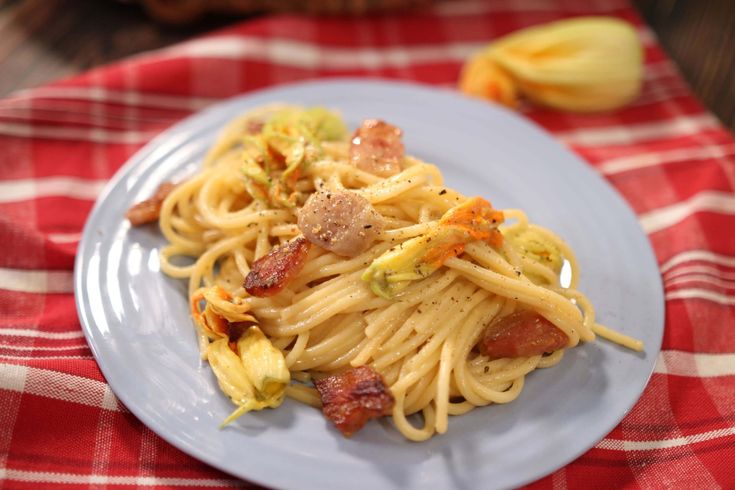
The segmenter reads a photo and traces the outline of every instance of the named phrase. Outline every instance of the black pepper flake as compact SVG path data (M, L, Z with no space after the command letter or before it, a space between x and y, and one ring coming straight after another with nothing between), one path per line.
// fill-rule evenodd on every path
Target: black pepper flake
M370 224L365 225L363 227L364 229L368 229L372 228L372 225Z
M447 191L446 189L442 189L439 193L439 195L444 195L448 192Z

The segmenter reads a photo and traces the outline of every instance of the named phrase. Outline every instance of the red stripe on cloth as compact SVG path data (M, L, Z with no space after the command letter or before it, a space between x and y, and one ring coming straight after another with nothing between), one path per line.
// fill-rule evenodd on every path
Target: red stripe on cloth
M685 301L681 300L669 300L666 305L666 312L667 318L679 318L675 328L668 328L664 330L663 348L690 352L727 353L735 352L735 341L723 325L732 325L735 320L735 307L722 305L701 299Z
M634 203L634 210L639 214L644 213L668 206L691 198L700 192L710 192L731 193L732 189L724 169L714 160L707 160L689 164L650 167L636 171L611 176L610 180L629 202ZM661 181L665 181L668 185L664 186L659 185Z

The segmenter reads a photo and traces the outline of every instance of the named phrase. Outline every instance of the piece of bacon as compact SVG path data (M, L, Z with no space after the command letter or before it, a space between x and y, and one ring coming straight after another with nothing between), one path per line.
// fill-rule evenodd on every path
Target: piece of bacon
M402 142L402 132L399 128L380 120L370 119L364 121L353 135L350 147L350 159L353 165L362 170L383 177L388 177L401 172L404 155L404 146Z
M254 119L249 119L246 124L246 130L247 134L252 135L258 134L262 131L265 124L262 120Z
M541 315L530 310L521 310L493 321L486 329L478 345L480 352L492 358L506 358L529 357L555 351L568 345L569 339L565 333Z
M390 414L396 401L388 389L382 376L370 366L360 366L339 374L313 381L319 393L323 407L323 414L341 431L344 436L348 437L363 427L368 420Z
M267 254L254 262L244 282L244 287L249 294L258 297L266 297L275 295L283 289L301 270L305 263L311 244L305 237L299 236L293 240L274 248Z
M134 205L128 209L125 216L133 226L138 226L156 221L159 219L161 207L164 200L176 186L170 182L164 182L158 188L154 195L150 198Z

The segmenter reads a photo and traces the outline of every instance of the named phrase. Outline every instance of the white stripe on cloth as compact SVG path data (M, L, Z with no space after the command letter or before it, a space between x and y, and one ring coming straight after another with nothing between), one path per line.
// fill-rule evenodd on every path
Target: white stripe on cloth
M643 73L645 80L652 81L663 78L674 77L678 77L680 73L677 67L674 63L667 59L667 60L652 62L645 64Z
M286 39L233 36L219 36L182 43L174 46L143 54L136 58L142 61L158 61L162 59L179 58L249 59L305 69L377 69L385 67L404 67L407 63L414 64L433 63L451 61L462 62L470 55L486 46L488 42L460 42L415 46L377 47L359 47L347 48L329 47L313 43Z
M0 389L23 392L43 397L81 404L113 411L122 411L121 406L106 383L82 377L50 370L10 364L0 363Z
M597 167L599 172L603 174L608 175L655 166L667 164L691 161L699 161L707 159L723 158L729 156L735 156L735 144L727 144L729 145L686 148L662 152L640 153L634 155L612 159L609 160Z
M282 38L266 38L223 35L186 42L170 47L142 54L134 58L140 61L151 62L177 58L247 59L305 69L376 69L452 61L463 62L471 55L487 46L490 39L470 42L454 42L426 45L400 45L388 47L332 47L315 43ZM651 44L653 40L649 30L643 28L639 33L643 43Z
M730 256L719 254L706 250L696 249L698 250L689 250L678 254L672 257L663 264L660 267L661 272L665 274L671 269L683 263L689 262L700 261L707 262L728 267L735 267L735 256Z
M665 350L660 353L654 369L655 373L689 377L708 377L731 376L735 375L735 354L731 353L714 354L700 353L692 353L674 350Z
M731 436L735 435L735 427L729 427L692 435L674 438L657 440L637 441L614 439L604 439L598 443L595 447L601 449L620 451L643 451L668 449L685 446Z
M37 351L41 350L48 351L59 351L72 350L87 349L87 344L83 342L83 343L75 345L63 346L38 346L34 345L30 346L22 346L7 344L0 343L0 350L6 349L10 350L27 351Z
M97 143L140 144L148 141L158 133L156 132L121 131L98 128L81 128L57 126L36 125L0 122L0 135L28 138L43 138L50 139L91 141Z
M73 271L33 270L0 268L0 289L19 292L34 293L73 293Z
M686 289L679 289L665 294L665 300L690 299L700 299L709 301L724 305L735 305L735 295L729 295L705 289L697 288L690 288Z
M147 107L151 107L189 111L196 111L204 108L221 99L189 96L181 96L133 91L125 91L105 89L89 86L91 87L46 87L27 89L13 93L11 97L5 100L4 104L12 104L15 100L32 99L64 99L111 103Z
M3 389L2 383L7 384L6 391L10 391L10 393L3 393L0 397L0 440L0 469L5 467L9 454L14 432L12 429L15 425L20 408L22 395L21 394L24 390L28 367L19 365L12 365L7 369L12 370L13 375L8 377L0 376L0 389ZM2 478L0 478L0 485L2 485Z
M701 275L708 276L712 278L718 278L726 280L735 280L735 271L731 272L723 271L715 267L704 265L692 265L690 266L684 266L671 270L665 274L665 280L668 281L682 276L693 275Z
M95 200L106 184L106 180L93 180L68 177L44 177L33 179L21 179L0 181L0 203L14 202L49 197L65 197L86 200Z
M628 104L627 108L656 104L669 101L674 98L678 97L689 96L691 95L687 87L682 86L673 88L665 87L653 87L648 89L639 97Z
M60 332L47 332L29 329L5 328L0 328L0 336L17 337L22 337L26 338L31 337L35 338L52 339L64 340L69 339L83 338L84 334L80 331Z
M573 130L555 133L556 136L568 144L585 146L626 145L657 139L696 134L705 130L719 128L719 123L710 113L704 113L697 115L681 116L661 121L635 124Z
M7 468L0 468L0 479L33 483L58 484L119 485L153 487L171 487L175 486L186 487L239 487L248 486L245 482L236 480L205 479L144 476L99 475L95 474L85 475L72 473L46 472L22 470L15 470Z
M77 87L45 87L26 89L15 92L8 98L0 103L10 107L14 107L14 103L32 99L42 99L75 100L89 102L100 102L154 108L175 109L189 111L197 111L221 100L217 98L169 95L129 90L124 91L90 86L81 86ZM645 70L646 78L652 80L666 77L678 74L677 68L668 61L647 64ZM399 52L399 57L406 58L406 51ZM455 88L455 83L447 84L447 88ZM29 109L24 104L22 109Z
M94 360L94 357L90 355L77 355L59 356L53 355L49 356L45 355L23 356L0 354L0 359L4 360L15 361L26 361L49 360Z
M81 237L81 233L77 232L78 233L49 233L47 236L48 239L53 242L59 244L63 244L76 243L80 241Z
M702 191L683 201L647 212L640 215L639 220L645 231L650 234L663 230L680 222L693 214L701 212L710 212L724 214L735 214L735 194L718 191Z
M689 275L684 275L673 278L668 277L665 281L666 286L671 286L679 284L694 282L712 285L720 288L729 289L735 289L735 281L724 279L722 279L705 274L687 274Z
M130 114L129 108L138 106L127 104L119 108L101 113L96 113L90 109L90 102L102 103L98 101L93 101L47 98L30 98L17 97L7 102L0 101L0 120L8 119L34 122L41 121L45 124L56 125L74 125L103 127L109 129L134 129L129 127L132 123L143 123L153 125L169 125L181 118L181 114L173 114L167 111L163 114L157 115L148 115ZM104 107L112 109L108 104Z

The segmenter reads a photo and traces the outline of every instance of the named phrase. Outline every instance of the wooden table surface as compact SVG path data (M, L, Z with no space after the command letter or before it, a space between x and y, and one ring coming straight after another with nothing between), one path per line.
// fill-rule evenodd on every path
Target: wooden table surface
M138 6L106 0L0 0L0 97L15 90L40 85L51 80L81 72L91 67L112 61L146 50L162 47L227 24L232 18L208 17L196 25L184 28L167 27L151 21ZM735 0L632 0L659 37L662 44L676 62L700 99L730 128L735 130Z

